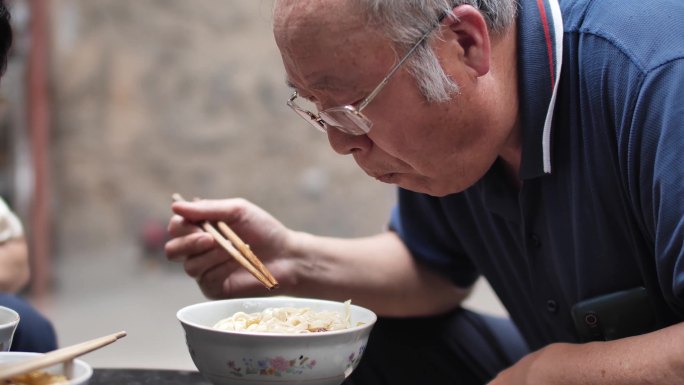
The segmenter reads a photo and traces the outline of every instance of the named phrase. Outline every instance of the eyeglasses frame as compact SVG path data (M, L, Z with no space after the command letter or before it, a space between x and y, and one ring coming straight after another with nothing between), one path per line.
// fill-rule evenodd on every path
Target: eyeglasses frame
M379 84L361 101L357 103L358 107L351 105L345 105L329 108L317 113L314 113L297 105L295 101L299 94L295 89L286 103L298 115L308 122L317 129L323 132L327 132L327 126L332 126L344 133L357 136L369 133L372 126L372 121L362 114L362 110L366 108L370 103L384 88L392 77L416 50L438 26L447 14L445 13L438 18L438 23L424 33L412 47L407 52L389 71ZM320 114L325 114L332 112L340 112L349 113L367 123L366 127L362 127L357 124L358 131L344 127L340 127L327 123Z

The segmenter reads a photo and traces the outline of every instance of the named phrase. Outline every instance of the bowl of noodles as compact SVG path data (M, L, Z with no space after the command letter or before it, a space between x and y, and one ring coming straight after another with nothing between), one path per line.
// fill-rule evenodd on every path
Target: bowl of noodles
M356 367L362 358L370 332L378 317L371 311L351 303L292 297L270 297L221 300L190 305L178 311L177 316L185 332L186 341L191 358L201 374L215 385L239 385L292 384L339 385Z
M75 358L71 364L58 364L23 374L17 375L5 380L0 380L0 385L87 385L93 373L92 367L87 362ZM17 363L21 361L29 359L42 354L43 353L23 352L12 352L0 352L0 365L10 363Z

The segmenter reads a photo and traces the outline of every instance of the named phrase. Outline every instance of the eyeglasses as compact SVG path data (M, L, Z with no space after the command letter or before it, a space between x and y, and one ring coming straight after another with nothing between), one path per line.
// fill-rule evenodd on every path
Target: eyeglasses
M364 115L362 111L381 91L386 85L394 74L411 55L439 24L435 24L432 28L423 34L420 38L388 73L384 78L372 91L367 97L355 105L346 105L329 108L319 112L317 114L299 106L295 101L298 97L297 91L294 91L286 104L296 113L315 128L323 132L327 132L329 125L344 133L352 135L360 135L367 134L370 130L373 124L371 120ZM438 19L441 21L445 15L443 15Z

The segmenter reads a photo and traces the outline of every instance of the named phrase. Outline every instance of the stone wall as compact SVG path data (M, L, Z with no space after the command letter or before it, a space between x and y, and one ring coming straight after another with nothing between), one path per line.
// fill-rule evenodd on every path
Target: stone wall
M255 201L293 228L331 235L354 236L375 232L384 226L395 189L371 180L357 168L351 157L339 157L329 147L325 136L311 129L284 105L289 93L271 31L271 0L52 0L52 37L51 90L53 97L53 170L55 251L62 256L87 256L94 252L125 250L138 241L142 225L150 221L166 225L172 193L212 198L239 196Z

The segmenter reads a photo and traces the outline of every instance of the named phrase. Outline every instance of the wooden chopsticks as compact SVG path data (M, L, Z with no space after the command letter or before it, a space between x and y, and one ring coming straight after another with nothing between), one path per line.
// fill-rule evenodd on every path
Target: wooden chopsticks
M127 335L125 331L121 331L116 333L94 339L74 345L52 351L42 355L18 362L7 363L0 365L0 381L19 375L61 363L67 363L79 356L100 348L101 348Z
M211 234L218 243L237 261L268 289L270 290L278 287L278 283L269 271L252 251L249 246L242 241L237 235L225 222L219 220L216 224L218 231L210 221L205 221L198 225L205 231ZM180 194L174 193L172 197L174 201L186 201Z

